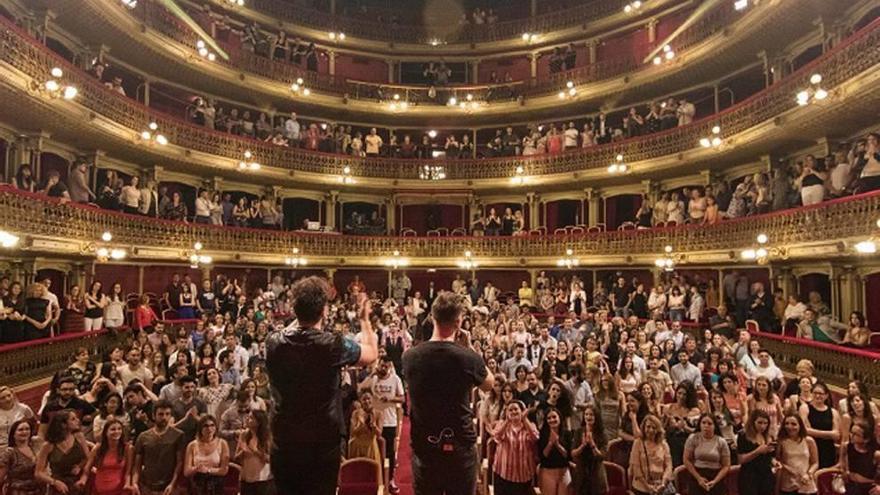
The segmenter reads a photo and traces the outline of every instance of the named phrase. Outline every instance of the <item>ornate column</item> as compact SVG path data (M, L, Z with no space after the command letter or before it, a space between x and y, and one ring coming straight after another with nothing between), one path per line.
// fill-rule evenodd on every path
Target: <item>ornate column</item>
M150 96L151 82L148 78L144 82L143 86L144 90L143 100L143 104L148 107L150 106Z
M587 223L588 226L594 226L601 222L599 213L600 207L600 202L601 198L598 190L591 188L586 188L584 191L586 198L588 202Z
M336 205L338 201L339 191L330 191L325 196L324 204L325 208L325 215L324 222L326 227L331 230L336 230Z
M385 199L386 217L386 233L389 235L393 235L396 229L396 208L397 204L395 195Z
M530 68L531 84L532 86L536 85L537 81L537 63L539 55L536 51L529 54L530 62Z
M599 40L597 39L592 39L587 42L589 64L593 65L597 63L598 53L597 55Z
M329 71L329 75L334 76L336 72L336 53L333 49L328 52Z
M773 289L782 289L785 298L796 292L795 281L790 267L774 267L773 276Z
M859 290L860 288L860 276L853 266L846 265L841 267L833 266L833 274L832 283L838 286L838 296L837 307L832 309L842 321L846 321L846 316L855 311L862 309L862 303Z
M480 60L476 59L471 62L471 83L477 85L475 84L479 84L479 68Z
M390 60L387 62L388 68L388 83L390 84L394 84L395 82L395 69L396 63L394 60Z
M648 35L648 43L652 43L656 42L657 32L656 28L658 23L658 18L651 18L648 22L646 26L647 31Z
M325 268L324 271L325 275L327 278L331 286L332 286L334 281L334 277L336 270L335 268Z
M537 228L539 224L539 206L540 196L534 192L529 192L527 195L528 212L529 212L527 228L530 230Z

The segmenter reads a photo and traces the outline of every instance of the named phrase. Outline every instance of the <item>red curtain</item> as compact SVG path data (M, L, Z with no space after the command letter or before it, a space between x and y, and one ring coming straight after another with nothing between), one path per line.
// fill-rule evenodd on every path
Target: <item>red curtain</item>
M462 205L434 204L418 204L416 205L402 205L402 212L401 227L415 230L419 235L423 235L430 229L444 227L450 230L459 227L463 227L462 222Z
M388 65L382 60L344 54L336 54L336 75L343 78L382 83L388 82Z
M530 62L528 58L524 56L516 56L509 58L503 58L481 61L478 68L479 83L487 84L492 71L495 71L499 80L503 80L506 73L509 73L511 77L514 81L522 81L529 80L531 76Z
M625 222L630 221L634 221L636 213L641 206L642 196L637 194L628 194L609 197L605 200L606 209L605 210L605 222L609 230L615 229Z
M880 294L880 272L868 275L865 280L865 297L866 317L868 321L868 326L876 331L880 326L880 304L877 303L877 295Z

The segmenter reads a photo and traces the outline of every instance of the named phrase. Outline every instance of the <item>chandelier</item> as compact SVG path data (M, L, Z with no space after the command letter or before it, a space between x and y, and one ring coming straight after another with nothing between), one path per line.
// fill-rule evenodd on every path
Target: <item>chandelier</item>
M721 130L720 126L716 125L711 128L711 136L701 138L699 141L700 145L705 148L716 148L720 147L723 142L720 136Z
M238 165L239 170L247 170L256 171L260 169L261 165L257 162L253 160L253 154L250 150L246 150L243 155L244 159L240 161Z
M514 176L510 178L513 185L522 185L525 183L524 168L522 165L517 165L514 171Z
M664 248L664 255L655 260L655 266L667 272L671 272L674 271L676 265L684 259L683 255L674 252L672 245L666 245Z
M309 88L305 87L303 78L299 76L293 84L292 84L290 88L293 93L302 95L303 96L308 96L312 93Z
M158 130L158 124L155 122L150 122L147 129L141 132L140 137L143 142L151 145L156 144L162 146L169 144L167 138L162 134L157 132Z
M216 54L209 50L204 40L198 40L196 44L197 52L201 57L208 60L212 62L216 60Z
M609 174L626 173L629 168L625 162L624 164L624 158L622 154L618 154L615 158L615 162L608 166L607 170Z
M652 61L654 65L659 65L666 61L672 61L675 57L675 53L671 46L667 44L663 46L663 52L662 56L657 54Z
M118 261L127 258L127 250L110 245L114 237L110 231L104 231L101 236L100 242L87 243L81 250L83 253L94 252L97 262L104 263L110 260Z
M574 98L577 94L577 90L573 81L566 81L566 89L559 91L558 95L557 95L559 99Z

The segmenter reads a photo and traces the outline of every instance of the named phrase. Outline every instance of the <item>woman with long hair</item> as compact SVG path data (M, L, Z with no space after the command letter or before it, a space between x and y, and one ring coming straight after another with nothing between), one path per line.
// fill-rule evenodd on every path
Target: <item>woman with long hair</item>
M94 280L85 296L85 331L96 331L101 329L103 325L103 317L104 311L107 301L106 297L102 291L102 282Z
M562 380L555 378L546 387L545 398L539 402L535 408L535 423L538 428L543 428L546 415L551 409L555 409L560 415L562 420L567 425L572 412L572 408L571 399L568 388Z
M596 406L602 419L605 437L609 439L618 438L619 434L618 435L622 414L625 408L625 400L623 394L618 391L615 381L612 375L606 372L599 377L599 386L596 388L595 399Z
M271 433L267 412L252 409L245 421L245 428L239 436L235 457L241 465L240 478L240 489L241 495L270 495L273 483L270 465Z
M726 361L722 361L722 366L728 363L730 370L722 375L720 379L720 389L724 399L725 404L732 415L734 424L737 429L741 428L747 420L749 413L748 402L746 394L740 389L738 380L733 369L732 362Z
M778 464L774 457L776 452L776 442L770 435L770 419L766 412L757 409L749 417L743 431L738 434L736 444L740 470L738 474L738 489L740 495L773 495L776 485L774 469Z
M619 452L619 458L611 459L610 460L626 467L634 441L641 437L640 425L643 420L648 414L648 409L645 401L640 392L634 391L625 395L624 408L619 430L618 435L621 440Z
M481 428L484 431L491 430L495 423L500 417L502 402L502 392L506 382L503 374L495 374L495 381L492 390L489 391L486 396L481 399L478 412L478 417Z
M0 448L0 493L7 495L45 495L45 487L41 485L35 476L36 460L36 454L33 447L33 427L30 419L18 419L8 427L8 433L2 440L7 446Z
M80 419L73 410L66 409L58 412L50 419L46 433L46 442L41 448L37 456L36 467L36 477L39 481L48 486L48 495L80 495L84 492L77 484L82 474L88 455L87 445L80 431L81 426Z
M86 486L89 476L93 474L93 485L88 494L92 495L122 495L131 489L127 482L127 475L131 467L133 452L132 445L126 441L124 433L126 429L122 422L112 417L104 425L99 441L90 452L85 468L77 484L82 488Z
M555 495L568 495L568 488L571 482L571 475L569 471L569 461L571 459L572 437L558 409L552 408L546 412L538 440L539 474L539 485L542 494Z
M872 489L877 486L875 482L876 474L880 465L880 450L871 430L863 423L857 422L852 424L848 433L849 440L842 443L840 450L840 467L846 477L846 487L845 494L850 495L869 495Z
M537 454L536 450L539 434L535 425L529 421L525 413L526 409L524 404L519 401L514 401L506 407L504 420L499 421L492 433L492 437L497 443L497 448L492 468L494 473L494 485L495 493L499 495L525 495L532 491L532 483L534 478Z
M62 333L76 333L84 331L85 326L84 319L84 297L81 289L79 285L73 285L63 300L63 309L61 317L61 329Z
M350 438L348 446L348 458L368 458L376 461L380 467L384 464L378 445L378 439L382 432L381 420L382 416L373 409L373 394L368 388L360 392L358 399L355 403L351 417L350 432Z
M862 423L863 427L871 438L880 438L877 434L878 430L878 421L872 409L872 402L870 398L867 394L859 392L858 394L846 397L847 409L847 413L842 415L841 419L842 431L842 441L849 441L848 435L852 425L858 423Z
M190 285L185 283L181 285L181 292L179 296L179 306L177 309L177 317L180 319L195 319L195 309L196 303L195 296Z
M12 182L12 186L17 189L30 192L35 192L36 184L30 164L25 163L20 165L17 170Z
M608 442L602 423L602 417L595 405L589 404L583 412L583 437L580 441L580 445L572 451L572 459L575 463L574 490L577 495L602 495L608 492L607 475L604 464Z
M650 382L644 381L639 385L638 389L644 398L648 408L648 413L659 417L661 415L662 403L662 398L658 396L654 387Z
M731 464L731 454L727 443L719 434L719 428L714 415L706 413L700 416L699 423L699 430L689 436L685 444L683 460L685 467L691 475L688 492L689 495L726 495L727 487L724 481Z
M801 495L814 494L818 492L814 474L819 468L819 460L816 442L807 434L807 430L800 416L793 414L788 414L783 419L778 438L777 459L781 467L779 474L780 478L779 487L781 495Z
M106 304L104 308L103 322L105 327L109 329L115 329L121 327L125 322L126 298L120 283L116 282L112 286L110 293L106 299Z
M99 412L94 418L92 428L94 438L102 438L103 430L111 421L117 421L123 424L123 427L127 428L129 421L128 415L124 409L124 405L121 395L114 391L107 394L99 404L98 408Z
M669 446L665 439L665 433L660 419L653 415L647 415L642 423L641 430L643 435L634 442L629 461L630 484L633 492L637 495L654 495L665 492L667 488L673 480L673 467Z
M698 429L700 410L695 390L691 382L682 382L675 388L674 402L667 405L663 415L664 427L667 440L675 467L682 465L685 444L689 436Z
M24 340L32 340L49 337L51 332L52 313L49 307L49 300L44 297L48 290L45 285L38 283L33 283L28 286L24 303L23 324L23 336Z
M735 462L736 458L735 448L736 434L740 429L740 425L735 424L732 412L727 407L723 395L718 389L710 389L709 394L709 398L705 412L712 415L718 427L719 434L727 443L731 451L731 457Z
M618 389L625 394L636 390L640 381L640 377L634 367L632 356L625 356L622 361L621 365L617 370L615 374L615 379Z
M785 400L783 409L785 413L798 413L801 406L806 405L812 402L812 390L814 383L813 379L808 376L801 376L796 381L798 388L797 393L789 396Z
M774 438L777 436L780 426L780 421L783 416L783 410L781 402L777 395L772 392L771 381L766 377L760 376L754 379L753 393L748 396L748 410L752 412L760 410L766 413L770 421L769 431L769 435Z
M84 347L79 347L75 353L73 362L68 367L66 372L74 378L77 382L77 387L80 394L84 394L89 390L96 375L96 366L91 360L89 350Z
M219 370L213 367L207 369L204 374L202 385L198 390L198 394L200 399L205 402L207 409L207 413L217 417L220 406L230 397L234 387L231 383L221 383L221 376Z
M804 423L808 435L814 439L818 450L819 468L827 468L837 464L837 449L834 444L841 440L840 425L840 417L838 412L830 406L830 392L824 383L818 382L813 385L811 402L800 407L799 414Z
M228 470L230 454L227 441L217 436L218 424L213 415L205 414L198 421L196 431L196 439L188 444L184 462L184 475L191 479L192 495L222 495L224 480Z

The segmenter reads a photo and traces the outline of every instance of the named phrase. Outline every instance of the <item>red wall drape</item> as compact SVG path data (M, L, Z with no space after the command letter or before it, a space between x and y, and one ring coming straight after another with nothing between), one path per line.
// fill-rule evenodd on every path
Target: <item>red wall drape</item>
M343 54L336 54L336 75L341 78L382 83L388 82L388 66L385 61L366 57Z
M424 235L431 227L432 222L437 228L444 227L450 230L459 227L463 227L462 222L463 207L460 205L438 204L419 204L415 205L403 205L401 208L403 217L399 220L401 228L409 228L414 230L420 235Z
M495 70L498 80L503 80L506 73L509 73L511 77L514 81L525 81L530 79L531 75L529 58L523 56L515 56L515 57L486 60L480 61L478 69L479 82L482 84L488 84L491 72Z
M636 213L641 206L642 195L625 194L606 198L605 202L605 222L609 230L615 229L625 222L634 220Z
M103 264L96 264L94 279L101 282L105 293L110 293L112 289L113 284L120 283L123 294L138 293L138 267L131 265ZM145 272L145 281L146 279L146 270Z

